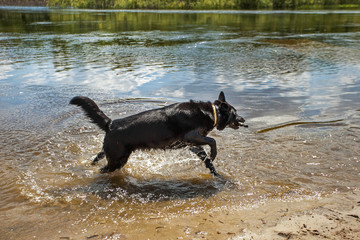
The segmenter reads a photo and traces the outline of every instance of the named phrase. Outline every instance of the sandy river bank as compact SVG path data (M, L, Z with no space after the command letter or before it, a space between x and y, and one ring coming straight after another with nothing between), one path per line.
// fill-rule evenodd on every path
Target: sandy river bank
M54 226L46 229L37 235L35 239L47 239L50 235L55 239L236 239L262 239L334 239L359 239L360 235L360 192L349 192L347 193L338 193L318 199L289 202L270 201L258 207L246 209L240 209L230 212L226 210L222 212L202 213L198 215L186 215L171 219L151 217L142 221L115 224L106 222L101 222L96 225L85 227L86 223L72 224L64 223L64 227ZM8 239L22 239L21 236L12 236L5 233Z

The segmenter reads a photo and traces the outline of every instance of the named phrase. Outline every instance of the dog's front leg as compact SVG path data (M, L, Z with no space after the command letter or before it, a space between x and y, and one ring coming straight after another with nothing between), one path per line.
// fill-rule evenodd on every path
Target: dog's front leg
M190 150L190 151L194 153L203 161L205 161L208 157L208 156L203 147L199 146L193 146L195 147L191 147Z
M199 146L198 148L193 148L193 150L198 149L198 151L194 153L196 153L204 162L205 160L206 167L209 168L211 173L215 176L219 176L219 175L216 171L214 166L213 166L212 162L215 158L217 154L216 142L215 139L208 137L203 136L197 131L191 131L184 136L185 141L194 145ZM209 145L211 149L210 156L210 158L208 158L204 150L201 146L202 145Z
M203 136L196 130L192 131L191 131L186 134L185 133L184 140L187 142L192 144L196 146L207 145L209 145L211 149L210 155L210 159L212 162L215 158L217 154L217 150L216 143L215 139L209 137Z
M215 176L220 176L215 169L215 168L210 159L203 148L204 147L198 146L194 147L191 147L190 150L191 151L197 155L201 160L205 162L206 167L209 168L210 172Z

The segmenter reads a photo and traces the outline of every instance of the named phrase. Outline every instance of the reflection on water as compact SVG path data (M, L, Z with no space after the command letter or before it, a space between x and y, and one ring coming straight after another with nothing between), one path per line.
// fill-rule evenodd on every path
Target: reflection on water
M250 12L120 11L52 10L44 8L0 8L0 121L1 162L0 211L4 217L2 235L11 239L15 236L25 239L30 237L63 236L57 226L61 223L68 233L91 236L91 229L111 229L122 223L120 233L137 238L138 227L156 219L162 221L183 217L234 211L264 204L269 200L290 201L317 198L338 191L359 190L359 146L360 41L360 12ZM220 90L225 91L228 99L248 121L250 128L210 133L218 142L218 156L214 164L223 177L219 179L211 177L203 163L187 150L167 151L140 151L133 154L124 169L111 174L100 174L98 170L105 162L101 162L96 166L90 166L91 158L100 150L104 134L84 117L80 110L67 105L74 95L85 95L95 99L106 114L115 119L187 99L214 100Z

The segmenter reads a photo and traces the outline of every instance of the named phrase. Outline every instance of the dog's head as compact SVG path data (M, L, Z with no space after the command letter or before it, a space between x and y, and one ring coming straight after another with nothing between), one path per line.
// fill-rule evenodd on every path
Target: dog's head
M226 127L231 127L229 128L237 129L241 126L245 127L249 127L247 125L243 124L245 121L245 119L238 115L236 109L228 103L226 102L224 93L220 92L218 99L219 100L215 100L214 105L216 106L218 114L218 122L216 126L218 130L222 130Z

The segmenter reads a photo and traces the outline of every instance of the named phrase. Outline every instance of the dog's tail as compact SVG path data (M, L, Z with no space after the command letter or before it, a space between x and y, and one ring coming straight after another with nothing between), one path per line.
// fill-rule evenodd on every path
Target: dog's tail
M88 117L97 125L103 130L108 133L111 121L112 120L108 117L102 112L94 101L87 97L82 96L78 96L71 99L70 104L76 105L81 107L85 112Z

